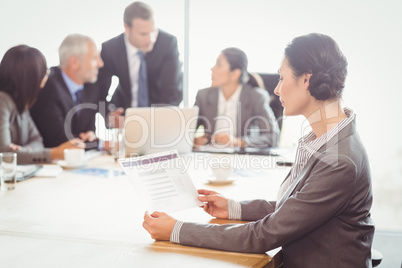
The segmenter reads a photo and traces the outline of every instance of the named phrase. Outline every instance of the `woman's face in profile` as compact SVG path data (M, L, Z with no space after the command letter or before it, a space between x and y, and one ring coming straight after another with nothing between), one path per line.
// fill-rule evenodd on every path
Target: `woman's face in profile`
M306 74L296 78L285 56L282 62L280 69L279 68L280 79L274 93L279 96L283 107L284 107L284 115L288 116L295 115L305 114L308 107L313 98L310 94L308 89L309 81L309 75Z
M232 71L230 71L230 65L227 60L225 56L221 54L217 57L216 64L211 68L212 74L212 78L211 76L212 82L212 87L221 87L231 82L232 75Z

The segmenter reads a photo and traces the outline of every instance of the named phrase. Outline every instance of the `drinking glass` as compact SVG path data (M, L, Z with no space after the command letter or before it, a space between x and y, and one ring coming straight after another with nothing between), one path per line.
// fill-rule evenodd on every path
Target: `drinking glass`
M119 158L123 158L125 157L124 140L124 130L122 129L117 128L112 130L112 155L113 155L115 160L117 161Z
M17 154L15 153L6 152L4 153L0 153L0 175L1 191L6 191L15 189L16 181L17 159Z

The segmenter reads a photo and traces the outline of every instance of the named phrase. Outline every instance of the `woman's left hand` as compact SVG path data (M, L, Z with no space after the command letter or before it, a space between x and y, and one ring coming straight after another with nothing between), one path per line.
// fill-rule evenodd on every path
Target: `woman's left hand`
M226 145L230 146L231 144L231 137L226 133L218 133L212 137L212 144L217 143L215 144Z
M217 144L230 146L235 147L245 147L246 145L246 144L241 138L233 137L226 133L219 133L215 135L214 135L212 139L212 143L216 143Z
M13 143L12 142L9 146L9 148L13 151L17 151L21 149L21 146L17 145Z
M177 220L171 217L165 213L156 211L151 214L150 215L147 210L147 212L145 212L143 226L150 234L153 239L158 240L163 240L168 241L170 240L170 236L172 232Z

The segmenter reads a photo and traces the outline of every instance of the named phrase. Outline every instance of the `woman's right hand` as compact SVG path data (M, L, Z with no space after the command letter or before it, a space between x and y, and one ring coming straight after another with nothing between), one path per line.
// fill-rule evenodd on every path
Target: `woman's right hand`
M203 136L195 138L194 139L194 147L196 148L206 144L210 141L209 140L207 136Z
M9 147L12 151L16 152L14 151L17 151L21 149L21 146L13 143L11 143L10 145L9 143Z
M67 149L85 149L85 144L82 140L78 139L72 139L63 143L58 146L51 149L51 156L52 160L55 159L64 159L64 150Z
M226 219L228 218L228 199L224 197L218 193L214 191L204 190L205 189L201 189L197 192L201 195L197 198L202 202L204 202L204 211L211 215L212 216L217 218Z

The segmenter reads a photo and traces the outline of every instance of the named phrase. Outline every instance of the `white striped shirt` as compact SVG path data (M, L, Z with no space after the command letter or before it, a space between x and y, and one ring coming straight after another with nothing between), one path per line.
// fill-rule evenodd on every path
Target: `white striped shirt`
M242 89L242 85L240 84L232 96L228 99L225 98L222 88L219 89L218 104L217 111L218 111L215 124L215 133L213 134L220 133L228 133L232 137L237 137L238 133L237 132L237 122L239 107L238 108L241 93Z
M279 190L277 198L277 205L279 204L289 186L293 183L307 163L311 156L318 152L318 150L336 135L355 118L355 116L352 110L348 108L344 108L344 111L347 117L341 121L331 129L323 135L317 138L316 137L313 131L299 139L299 143L296 155L295 161L290 172L290 177L285 181L284 181Z
M176 224L175 224L170 237L170 241L177 243L179 243L179 236L180 230L184 222L180 221L177 221Z
M299 139L299 145L297 151L295 162L292 167L291 171L290 178L285 181L281 186L278 194L277 203L281 200L286 191L291 184L297 177L305 166L307 162L313 154L317 153L320 148L324 145L336 135L349 124L354 120L355 116L354 111L348 108L344 108L344 113L346 114L347 118L344 119L323 135L316 139L314 132L312 131L306 135ZM240 202L230 199L228 201L228 209L229 219L234 220L241 220L241 206ZM175 225L169 240L176 243L180 243L179 237L179 233L183 222L178 221Z
M240 220L241 218L241 208L240 203L234 200L230 199L228 199L228 214L229 214L228 218L232 220ZM170 241L176 243L180 243L179 235L180 231L181 228L184 222L177 220L170 236Z

